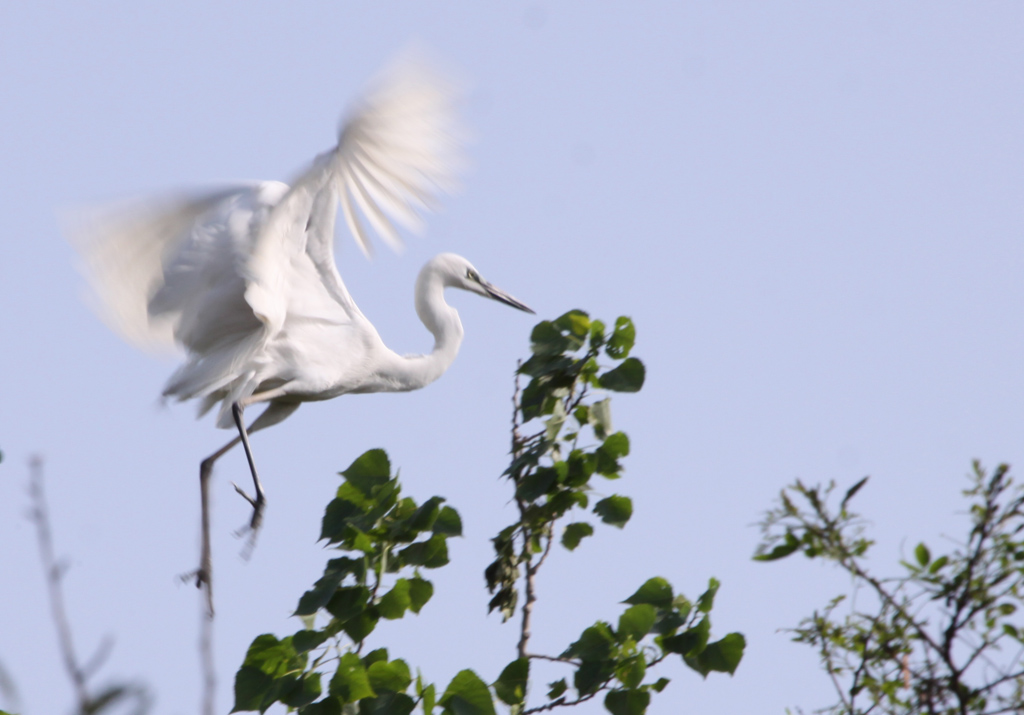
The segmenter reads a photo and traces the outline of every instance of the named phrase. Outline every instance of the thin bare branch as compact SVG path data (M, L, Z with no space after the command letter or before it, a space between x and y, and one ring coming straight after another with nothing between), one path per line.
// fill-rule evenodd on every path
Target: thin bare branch
M36 455L30 458L29 467L30 473L29 492L32 503L30 517L36 527L40 556L44 570L53 619L57 632L60 651L64 666L72 683L80 712L89 712L91 701L86 686L86 675L78 664L69 622L67 617L62 588L63 570L55 557L48 508L44 492L43 459Z
M90 694L87 681L100 668L107 658L113 645L113 638L105 637L88 663L80 665L74 647L71 629L65 605L62 583L67 566L55 556L51 523L44 487L43 460L37 455L31 458L29 464L29 492L31 503L29 517L35 526L46 583L61 656L75 693L78 715L95 715L117 702L134 702L133 715L142 715L150 709L151 701L147 689L142 685L130 683L109 685L94 695Z
M591 699L606 688L602 687L593 693L579 697L573 701L557 700L545 705L532 708L525 710L522 715L529 715L535 713L553 710L560 707L571 707L587 701Z

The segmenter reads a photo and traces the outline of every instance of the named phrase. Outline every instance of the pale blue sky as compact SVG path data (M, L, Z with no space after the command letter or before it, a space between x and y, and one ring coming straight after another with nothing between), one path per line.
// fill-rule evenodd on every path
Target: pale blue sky
M161 410L156 397L175 362L144 355L122 342L86 309L72 251L60 237L59 214L76 206L233 179L287 179L333 142L340 116L372 75L415 40L461 71L471 88L464 115L476 138L464 189L399 258L382 250L371 264L342 236L339 266L352 295L397 352L427 351L431 341L412 311L412 281L423 261L441 250L465 254L487 277L550 318L577 306L607 320L632 315L649 378L641 395L614 397L616 426L629 432L634 450L619 489L635 496L635 518L624 532L605 530L570 557L559 554L541 580L537 646L557 651L595 619L616 617L619 601L656 573L695 596L713 574L722 580L714 628L745 632L749 650L735 677L700 678L676 664L659 670L674 681L650 712L765 712L823 705L832 694L812 652L779 633L848 585L837 574L802 561L772 565L751 563L758 516L787 482L873 479L858 501L881 537L876 553L890 564L920 539L956 532L970 459L1024 464L1024 131L1024 7L1017 3L376 2L203 3L186 0L157 7L140 3L7 3L0 8L0 189L3 200L0 294L4 328L0 414L0 660L17 680L24 714L67 712L73 699L60 668L25 495L28 456L43 453L59 551L72 563L65 585L80 651L89 652L107 632L118 640L104 674L140 677L155 687L158 714L197 711L199 596L174 577L197 566L197 463L228 437L183 405ZM217 655L222 711L230 709L232 675L254 635L298 628L287 615L329 556L315 543L323 506L338 483L334 473L370 447L386 447L412 495L444 494L463 514L467 537L452 543L453 565L436 575L436 598L417 619L380 628L381 642L440 682L468 664L489 680L513 657L514 629L487 615L482 575L496 526L512 518L503 482L512 369L527 349L531 317L466 295L453 296L468 334L459 359L439 382L416 394L352 396L310 406L253 441L270 501L254 559L242 563L233 533L249 511L229 485L247 478L241 452L220 461L214 485L214 552L218 581Z

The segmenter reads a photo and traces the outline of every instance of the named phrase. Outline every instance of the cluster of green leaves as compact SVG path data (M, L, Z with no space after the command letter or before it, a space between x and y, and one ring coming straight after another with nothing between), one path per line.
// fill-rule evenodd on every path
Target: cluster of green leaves
M361 656L365 641L381 619L400 619L409 612L418 613L433 595L433 585L421 575L421 569L435 569L448 563L447 538L461 535L462 525L458 513L435 496L418 505L409 497L403 498L385 451L377 449L366 452L341 474L344 480L323 516L321 538L347 555L329 560L322 577L300 599L294 615L301 617L306 627L283 639L265 633L253 641L235 681L235 711L264 711L277 701L305 715L337 715L354 712L382 715L408 715L418 704L427 715L440 706L445 713L463 712L491 715L494 709L487 685L469 669L458 674L439 698L435 686L412 676L408 664L400 659L391 660L383 647ZM332 667L325 692L321 674Z
M871 543L858 516L847 509L850 501L867 479L850 488L835 511L827 505L834 487L808 487L799 482L782 492L779 506L768 513L762 523L764 538L755 559L770 562L797 553L834 562L851 576L859 592L854 605L842 594L793 629L794 640L815 647L840 699L823 712L851 715L870 712L889 713L989 714L1024 711L1024 626L1017 615L1024 597L1024 490L1014 485L1004 464L989 475L975 462L971 487L963 492L970 501L970 527L963 541L938 557L923 543L916 545L912 560L901 561L902 574L885 579L872 574L864 561Z
M653 692L660 692L671 682L665 676L644 683L649 669L674 654L680 655L688 666L705 676L712 671L733 673L742 657L746 641L740 633L732 633L717 641L709 642L711 624L709 615L719 583L712 578L707 589L694 604L681 594L676 595L665 578L656 577L648 580L624 602L628 607L621 613L616 626L602 620L589 627L557 658L529 654L512 662L505 669L494 687L498 697L516 712L530 713L585 702L604 690L604 706L615 715L639 715L647 710ZM530 660L539 658L553 660L573 666L572 684L573 696L569 697L570 683L564 677L548 684L547 704L525 710L526 689Z
M517 606L520 569L550 545L551 529L556 521L574 509L585 509L590 505L591 479L595 474L610 480L619 478L622 468L619 460L629 454L629 438L624 432L612 432L610 397L589 400L594 388L625 392L639 392L646 376L642 361L629 355L635 340L635 329L629 317L619 317L610 335L603 323L576 309L552 321L542 321L531 331L532 357L520 366L519 373L532 378L516 401L513 459L505 473L515 485L515 495L521 518L501 531L493 540L497 557L484 574L493 596L489 606L508 620ZM622 528L632 516L632 503L629 497L613 494L594 502L592 513L605 523ZM580 519L564 526L560 543L569 550L576 549L583 538L593 535L593 525ZM523 437L520 428L542 419L544 426L530 436ZM617 364L604 371L598 361L603 354ZM583 441L588 426L597 444L585 445Z
M710 643L710 614L718 584L714 579L695 604L673 590L665 578L652 578L624 602L627 606L616 626L601 621L585 629L577 640L557 656L528 652L532 606L537 599L535 578L556 539L570 552L595 531L592 523L579 517L587 510L604 523L622 529L634 511L629 497L615 493L595 500L594 476L616 481L622 474L621 459L630 453L627 434L613 431L609 392L638 392L644 383L645 369L641 360L630 356L635 340L635 327L628 317L619 317L611 329L578 309L537 325L531 334L533 355L518 370L531 379L515 401L512 461L505 473L514 487L519 518L493 538L496 557L484 573L492 598L488 607L508 620L516 613L521 588L524 592L518 658L507 665L495 685L495 693L514 713L526 714L584 702L605 691L604 706L615 715L637 715L646 712L652 692L659 692L670 682L665 678L646 680L650 668L674 653L681 656L684 663L704 676L713 671L733 673L741 658L746 641L739 632ZM549 684L545 705L526 706L531 660L558 661L573 668L572 675ZM567 522L556 537L556 524L564 518Z

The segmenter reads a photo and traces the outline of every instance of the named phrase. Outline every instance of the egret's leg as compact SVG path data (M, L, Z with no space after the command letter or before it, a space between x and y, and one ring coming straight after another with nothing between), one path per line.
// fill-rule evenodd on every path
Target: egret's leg
M245 406L260 401L273 400L285 392L283 388L276 388L261 393L257 393L244 400L240 400L232 405L232 411L239 434L239 439L243 445L255 487L255 498L251 497L237 485L233 484L237 492L250 503L254 511L249 524L238 533L249 532L250 536L247 546L243 551L243 555L246 559L251 554L261 524L266 501L265 494L260 481L247 434L278 423L298 409L300 402L289 403L275 402L271 401L267 408L253 423L247 433L242 418Z
M242 441L242 435L248 433L242 428L240 434L201 462L200 469L201 503L201 554L200 567L195 573L197 587L202 588L205 584L209 616L213 617L212 578L212 565L210 527L209 487L214 465L218 459ZM271 403L249 427L249 434L282 421L298 408L298 403L290 404ZM247 446L247 454L252 465L251 451ZM243 493L248 500L255 505L253 500Z
M242 443L250 469L253 480L256 495L254 499L236 486L236 490L253 506L254 511L249 526L253 534L253 540L261 524L263 511L265 504L265 497L255 464L247 432L242 418L244 408L238 401L231 405L235 423L239 433L239 438Z
M197 588L205 587L207 599L208 612L211 618L214 614L212 592L212 562L210 542L210 532L209 483L215 461L240 442L240 438L236 437L214 453L202 461L200 467L201 507L201 557L200 566L196 573L196 584Z

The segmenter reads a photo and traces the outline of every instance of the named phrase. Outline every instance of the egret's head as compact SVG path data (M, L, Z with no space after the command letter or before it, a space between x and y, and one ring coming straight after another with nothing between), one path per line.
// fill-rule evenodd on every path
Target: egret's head
M437 256L431 261L442 278L445 287L460 288L499 301L523 311L533 314L535 311L495 286L484 280L472 264L463 257L450 253L444 253Z

